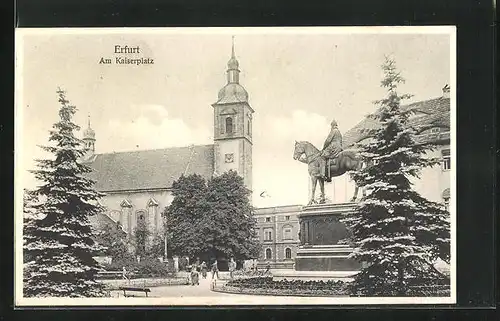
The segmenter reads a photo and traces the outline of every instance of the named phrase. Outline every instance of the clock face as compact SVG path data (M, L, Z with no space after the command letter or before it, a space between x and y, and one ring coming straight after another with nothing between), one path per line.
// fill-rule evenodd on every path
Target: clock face
M225 161L226 163L230 163L234 162L234 154L230 153L232 154L225 154Z

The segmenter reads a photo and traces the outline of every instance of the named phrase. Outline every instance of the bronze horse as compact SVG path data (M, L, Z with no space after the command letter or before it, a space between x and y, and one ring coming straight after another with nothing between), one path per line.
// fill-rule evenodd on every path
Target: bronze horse
M312 186L311 197L308 205L315 203L314 199L315 195L316 186L319 180L321 194L319 202L320 204L325 202L324 183L325 183L322 175L320 175L320 165L318 160L321 152L312 144L306 141L297 142L296 140L293 159L308 164L308 171L311 178ZM349 171L355 170L359 170L363 167L363 163L360 157L353 150L343 150L338 156L336 164L334 166L330 166L330 171L331 177L335 177L340 176ZM353 197L352 197L351 202L355 201L358 194L359 188L356 184Z

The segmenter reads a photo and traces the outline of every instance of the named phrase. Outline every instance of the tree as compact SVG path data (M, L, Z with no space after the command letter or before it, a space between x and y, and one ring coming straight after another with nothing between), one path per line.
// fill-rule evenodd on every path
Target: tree
M242 179L235 171L230 171L219 176L214 177L207 182L199 175L181 176L173 185L173 202L164 212L167 224L167 233L169 252L182 256L186 255L192 258L200 257L207 260L212 258L231 257L238 259L254 258L258 253L260 244L255 240L254 228L255 222L252 216L252 210L249 200L249 192L246 188Z
M103 224L94 232L95 238L96 243L104 247L103 254L112 258L112 260L127 258L129 257L129 253L126 239L125 232L118 225L114 227L110 224Z
M426 152L435 148L431 143L416 143L415 132L408 123L408 118L412 110L401 110L401 101L411 96L397 93L397 86L404 82L392 59L386 57L383 67L384 77L380 85L387 90L387 97L375 103L380 106L374 116L382 126L371 131L372 141L361 146L361 153L370 165L352 175L358 185L370 191L358 204L355 214L344 221L351 228L353 241L356 247L352 255L354 259L366 263L359 273L355 276L352 289L355 294L364 295L404 296L412 285L424 285L448 278L434 268L433 261L438 257L448 262L450 254L449 241L450 235L449 214L442 204L429 201L413 190L411 180L418 177L422 168L435 165L438 161L425 156Z
M151 233L148 226L147 222L143 220L140 220L134 230L135 252L137 256L143 257L147 256L147 249L149 238L150 240Z
M72 120L77 108L69 104L65 97L65 92L59 89L57 93L61 106L59 112L60 120L54 124L49 137L49 142L54 142L53 146L41 146L54 157L37 161L37 170L32 171L40 184L33 192L33 197L39 201L30 206L35 214L25 235L24 252L29 260L25 265L24 296L71 297L92 297L104 295L103 284L94 280L100 266L93 258L102 250L93 240L91 227L88 216L99 214L104 209L96 202L102 195L93 189L94 182L85 176L92 170L78 160L84 155L83 142L75 137L73 132L80 129Z
M165 235L161 233L154 233L151 241L150 246L147 250L147 255L152 257L155 258L159 258L164 256L165 248Z

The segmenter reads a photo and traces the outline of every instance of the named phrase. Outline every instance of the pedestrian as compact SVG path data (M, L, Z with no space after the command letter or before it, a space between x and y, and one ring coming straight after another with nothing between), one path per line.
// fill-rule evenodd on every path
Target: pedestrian
M191 271L191 284L192 286L197 285L199 285L199 273L197 269L197 266L193 264Z
M231 258L229 264L229 266L230 278L233 279L234 273L234 272L236 269L236 263L233 258Z
M127 277L127 271L124 265L122 272L122 278L128 280L130 279Z
M271 267L270 262L267 262L266 266L266 270L265 270L264 274L270 273L270 269Z
M200 266L203 279L206 279L207 275L207 269L208 269L207 265L205 261L203 261Z
M211 267L212 275L212 281L214 278L215 275L217 280L219 277L218 272L219 272L217 260L215 258L215 260Z

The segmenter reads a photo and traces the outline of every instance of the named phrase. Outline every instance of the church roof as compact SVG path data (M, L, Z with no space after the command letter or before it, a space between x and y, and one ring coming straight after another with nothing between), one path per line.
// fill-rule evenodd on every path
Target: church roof
M401 110L413 110L415 113L415 117L409 119L409 124L417 130L418 133L433 127L439 127L450 128L450 99L448 98L439 97L439 98L416 102L408 105L401 106ZM377 119L372 114L366 117L358 124L344 134L343 139L344 148L350 147L359 142L369 137L369 130L378 128L380 125Z
M198 145L196 146L180 147L160 149L125 152L108 153L95 155L94 160L89 164L93 170L90 176L96 183L96 190L104 192L134 190L140 190L170 188L173 182L183 175L198 174L206 178L212 177L214 170L214 145Z

